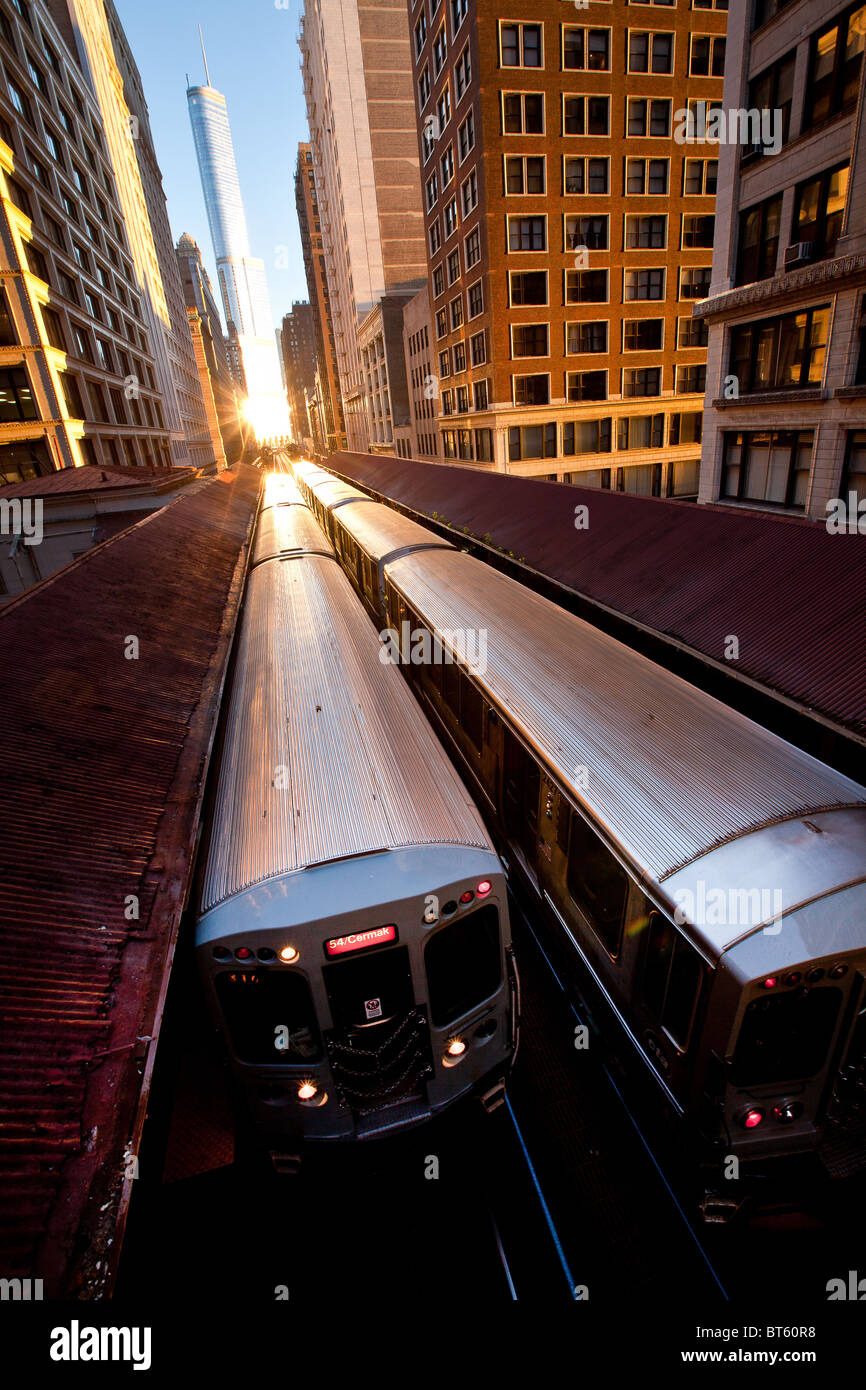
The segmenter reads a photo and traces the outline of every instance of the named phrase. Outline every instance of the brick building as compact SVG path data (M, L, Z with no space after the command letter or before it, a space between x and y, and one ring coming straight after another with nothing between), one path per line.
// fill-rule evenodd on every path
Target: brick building
M705 143L677 143L677 115L692 103L721 101L726 14L710 0L661 5L591 0L581 9L555 0L517 0L506 8L497 0L409 0L429 271L443 455L526 474L645 493L693 497L697 494L706 351L703 327L692 319L693 302L709 290L717 149Z
M725 109L768 107L780 113L778 152L732 143L721 147L716 244L710 295L695 311L709 327L708 393L700 493L701 501L779 510L823 520L831 498L866 497L866 113L864 109L866 6L809 0L783 5L771 0L732 0L729 18L729 62L724 91Z
M295 196L313 326L317 373L315 393L318 428L322 445L329 452L347 447L335 341L311 145L299 143L295 178Z

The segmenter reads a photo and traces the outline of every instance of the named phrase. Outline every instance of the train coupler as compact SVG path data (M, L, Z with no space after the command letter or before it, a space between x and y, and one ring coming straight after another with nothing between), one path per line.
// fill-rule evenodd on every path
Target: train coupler
M706 1190L700 1202L699 1207L703 1221L709 1224L727 1224L735 1218L743 1206L745 1199L722 1194L711 1190Z
M271 1150L270 1154L274 1168L278 1174L292 1176L297 1175L300 1171L302 1159L300 1153Z

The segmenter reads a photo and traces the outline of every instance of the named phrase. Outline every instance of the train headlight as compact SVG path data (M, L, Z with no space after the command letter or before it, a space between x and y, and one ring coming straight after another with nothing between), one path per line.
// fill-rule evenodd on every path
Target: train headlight
M299 1083L297 1094L299 1102L304 1105L317 1108L325 1104L328 1098L326 1092L320 1090L312 1080L308 1078Z
M758 1127L762 1122L764 1118L764 1112L760 1108L754 1107L747 1110L740 1116L739 1121L741 1127L747 1130L752 1130Z
M446 1050L442 1058L443 1065L450 1068L456 1065L463 1060L467 1050L465 1041L459 1037L455 1037L449 1040Z
M291 945L287 945L279 950L279 958L284 963L293 964L298 962L300 955L298 949Z

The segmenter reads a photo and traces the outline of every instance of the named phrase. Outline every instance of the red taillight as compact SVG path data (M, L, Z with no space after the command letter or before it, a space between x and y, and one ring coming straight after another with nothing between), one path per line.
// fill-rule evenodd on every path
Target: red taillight
M774 988L777 984L777 977L773 976L765 978L762 982L762 988L769 990Z
M467 904L472 901L475 895L472 890L466 890L461 896L459 901L463 904Z
M759 1109L753 1109L746 1112L742 1118L741 1122L744 1128L750 1130L756 1128L762 1123L763 1117L763 1112Z
M477 886L477 894L479 897L483 897L489 894L492 888L492 883L487 880L482 880Z
M247 947L241 947L236 949L235 955L238 960L248 960L253 958L254 954L253 950Z

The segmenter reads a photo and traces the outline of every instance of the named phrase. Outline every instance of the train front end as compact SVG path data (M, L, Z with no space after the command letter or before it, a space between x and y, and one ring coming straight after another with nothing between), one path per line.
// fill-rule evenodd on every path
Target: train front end
M477 1094L490 1109L503 1099L505 1077L516 1047L517 981L512 959L505 880L498 858L488 850L459 846L429 845L369 853L318 865L264 881L214 906L198 920L195 951L211 1009L224 1035L232 1066L245 1094L257 1129L277 1146L284 1140L348 1140L369 1138L422 1123L464 1095Z

